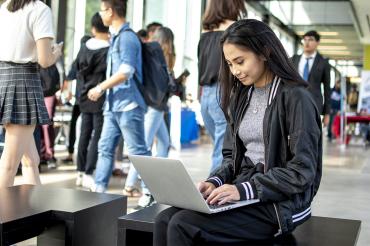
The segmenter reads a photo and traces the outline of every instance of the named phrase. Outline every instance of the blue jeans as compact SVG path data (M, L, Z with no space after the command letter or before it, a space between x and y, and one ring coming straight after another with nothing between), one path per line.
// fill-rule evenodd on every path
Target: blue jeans
M205 126L205 127L213 141L214 145L212 156L212 163L210 171L211 173L215 170L221 165L223 157L222 156L222 150L224 135L226 128L227 123L224 114L219 105L218 99L218 83L211 86L204 86L203 89L201 99L201 112Z
M148 107L148 111L145 115L145 120L144 124L145 132L145 137L148 148L148 151L151 151L155 135L157 138L157 143L156 147L157 151L157 157L168 157L168 154L170 146L170 139L168 130L164 120L164 112L155 109L151 107ZM130 187L134 186L138 178L138 174L135 168L131 164L129 172L127 177L125 186ZM148 195L149 191L142 182L143 193Z
M104 112L104 121L101 136L98 145L98 153L99 153L96 170L95 181L97 191L104 192L107 188L114 164L114 158L115 150L118 144L121 134L122 134L129 154L138 155L151 155L151 152L147 148L144 136L144 109L137 107L129 111L121 112L114 112L108 111Z

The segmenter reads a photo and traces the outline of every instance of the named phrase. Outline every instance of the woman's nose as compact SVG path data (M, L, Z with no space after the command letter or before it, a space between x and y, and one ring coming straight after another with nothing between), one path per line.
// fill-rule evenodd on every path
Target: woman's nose
M234 73L232 73L236 76L237 76L241 73L240 72L238 69L234 69Z

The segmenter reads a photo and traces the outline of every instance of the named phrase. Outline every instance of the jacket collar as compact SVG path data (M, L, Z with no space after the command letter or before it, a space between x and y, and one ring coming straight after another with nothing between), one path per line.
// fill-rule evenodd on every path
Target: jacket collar
M271 105L272 103L272 102L276 96L278 89L279 86L281 81L281 78L277 76L275 76L274 80L273 80L271 88L270 88L268 105Z
M254 88L253 86L248 87L250 88L245 88L241 94L238 95L239 99L236 100L239 105L238 107L237 105L235 112L234 117L229 117L232 119L232 123L235 123L237 129L239 125L249 104ZM267 107L269 107L273 102L277 94L279 87L281 83L281 79L277 76L275 76L269 91L268 102ZM246 97L244 96L247 89L247 95ZM231 112L228 113L231 115Z
M272 104L273 101L276 96L279 86L281 82L281 78L277 76L275 76L273 80L272 84L269 91L269 95L268 98L269 98L268 102L268 106ZM248 103L249 101L252 93L254 88L255 87L251 86L248 91Z
M116 36L120 34L121 32L126 30L130 28L129 26L129 22L126 22L122 24L118 30L114 30L111 26L110 29L110 33L113 35L111 36Z

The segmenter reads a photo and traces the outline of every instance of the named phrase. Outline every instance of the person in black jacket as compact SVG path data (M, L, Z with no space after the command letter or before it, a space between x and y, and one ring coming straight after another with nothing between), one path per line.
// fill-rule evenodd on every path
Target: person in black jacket
M199 183L198 188L208 203L221 205L230 202L242 200L259 199L258 203L214 214L206 214L172 207L161 212L155 220L154 239L155 245L193 245L197 243L239 243L254 240L266 240L292 232L298 225L310 218L311 212L310 205L319 187L322 169L322 133L319 112L313 99L306 88L306 83L300 76L289 59L281 43L270 27L262 22L250 19L237 21L229 27L221 37L221 43L223 50L223 57L220 70L220 82L221 106L228 122L223 148L223 164L204 182Z
M99 82L104 80L107 66L106 59L109 46L109 28L105 27L99 14L100 13L96 13L91 20L93 38L89 39L84 45L83 43L76 59L77 79L77 90L81 93L77 99L82 115L81 130L78 147L77 162L77 167L78 175L77 179L83 182L75 182L89 189L95 183L92 175L95 169L98 153L97 147L102 129L103 121L103 106L105 99L104 95L96 101L91 101L88 97L88 91L98 85Z
M222 164L222 145L227 123L223 113L217 102L219 96L217 93L219 85L219 76L220 58L222 51L219 45L221 37L226 28L239 19L244 18L247 14L244 0L218 0L216 1L208 1L202 23L203 28L198 45L198 59L199 81L199 86L201 86L201 113L205 128L212 140L213 144L212 161L211 160L210 174Z
M326 127L329 123L330 115L330 68L330 64L328 63L328 59L323 57L317 50L317 48L320 42L320 35L315 31L307 31L303 36L302 42L303 42L303 55L293 55L292 60L294 65L304 80L308 82L308 89L311 93L319 110L320 114L324 115L323 122ZM321 89L321 85L323 85L324 95L322 95Z
M71 119L69 123L68 144L67 148L68 154L66 158L62 159L62 163L69 163L73 162L74 149L76 138L76 127L77 121L81 113L77 99L72 107L72 114ZM62 104L71 105L70 101L72 98L72 91L68 88L71 86L67 85L74 80L76 80L77 76L76 59L72 63L70 70L66 76L60 92L60 98L58 99ZM80 41L80 48L92 37L89 35L84 35ZM77 89L75 92L75 97L78 98L79 96L79 92ZM82 181L77 180L76 183L81 183Z

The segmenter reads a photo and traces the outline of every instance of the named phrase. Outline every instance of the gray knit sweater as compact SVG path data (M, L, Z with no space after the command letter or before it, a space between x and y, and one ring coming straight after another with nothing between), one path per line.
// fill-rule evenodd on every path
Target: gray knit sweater
M265 87L261 88L254 88L249 104L242 121L238 133L240 138L243 142L246 149L245 156L249 157L254 164L261 163L265 164L264 152L263 129L263 121L265 112L267 105L269 92L271 83Z

